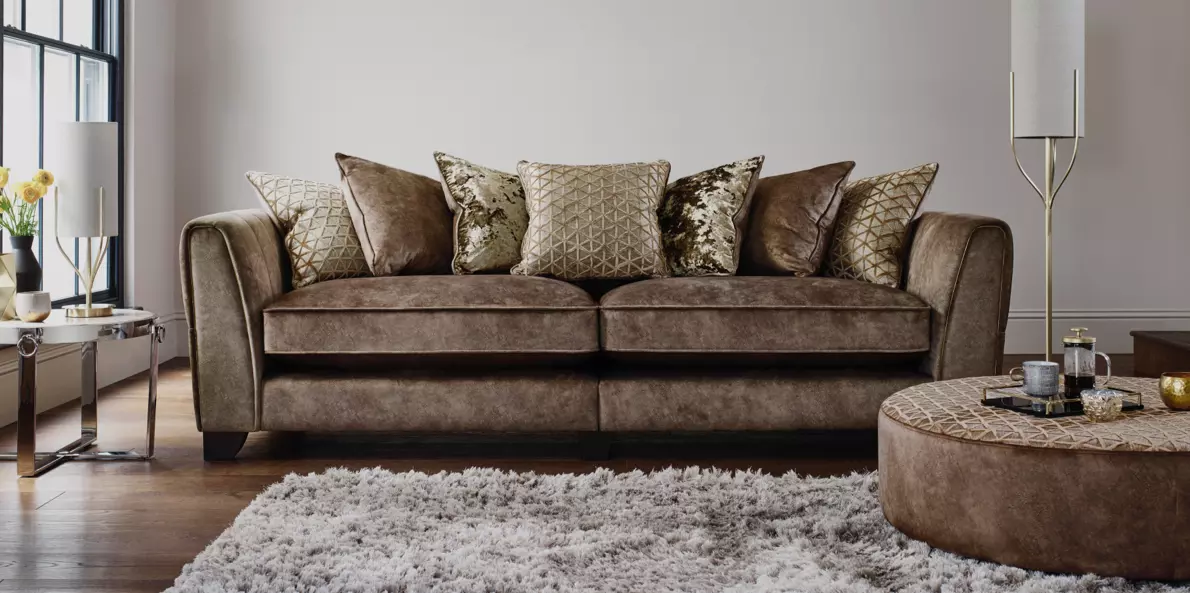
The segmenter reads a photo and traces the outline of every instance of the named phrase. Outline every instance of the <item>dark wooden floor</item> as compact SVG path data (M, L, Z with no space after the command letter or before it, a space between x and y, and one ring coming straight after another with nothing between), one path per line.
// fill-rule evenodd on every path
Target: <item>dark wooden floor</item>
M679 441L620 443L610 461L579 461L577 447L563 438L522 442L487 442L477 439L397 439L345 435L299 439L288 435L252 434L236 462L212 464L202 462L200 437L195 428L188 370L180 360L165 364L161 375L156 459L151 462L71 462L36 479L17 479L14 463L0 463L0 591L126 593L160 591L169 586L184 564L202 550L263 488L291 472L315 472L330 467L362 468L380 466L394 470L447 471L476 466L554 473L589 471L597 467L625 470L697 465L825 475L875 469L875 439L871 433L818 437L734 440L695 443ZM100 399L100 443L105 449L141 446L146 380L142 374L104 390ZM45 450L77 437L77 405L67 405L39 416L39 437ZM13 450L16 431L11 427L0 430L0 449ZM1115 357L1118 375L1131 370L1131 357ZM1011 357L1006 367L1030 357Z

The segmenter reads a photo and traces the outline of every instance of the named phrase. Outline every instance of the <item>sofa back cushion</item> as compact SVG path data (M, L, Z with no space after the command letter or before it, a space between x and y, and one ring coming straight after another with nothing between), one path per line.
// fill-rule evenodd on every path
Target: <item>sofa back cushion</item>
M282 236L291 264L293 287L299 288L321 281L344 278L365 277L371 274L342 192L334 185L258 172L248 172L247 177L265 205L270 217Z
M442 177L447 203L454 215L452 271L456 274L507 273L521 260L520 248L528 223L524 192L518 175L492 169L440 152L435 152L434 157Z
M513 268L513 274L553 277L568 280L661 277L667 275L657 213L664 195L671 165L664 160L644 163L581 166L545 164L522 161L517 168L524 188L529 220L521 251L522 261Z
M897 287L901 284L909 233L909 225L929 191L937 173L938 164L932 163L913 168L858 180L846 186L826 266L826 275Z
M341 173L348 208L371 272L377 276L449 273L452 248L451 232L452 218L443 196L441 183L422 175L390 167L364 159L338 153L335 158Z
M676 276L713 276L734 275L738 269L751 198L756 187L764 160L762 155L717 167L678 179L668 186L659 217L666 257L671 273Z
M762 178L753 197L743 261L741 267L744 273L752 275L790 275L803 277L817 274L830 244L831 233L841 201L843 189L855 163L846 161L797 172Z

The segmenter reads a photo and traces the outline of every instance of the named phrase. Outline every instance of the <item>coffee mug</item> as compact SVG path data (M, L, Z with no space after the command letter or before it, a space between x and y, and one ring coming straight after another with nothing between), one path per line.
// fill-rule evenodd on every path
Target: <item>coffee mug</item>
M1060 371L1059 366L1056 362L1038 361L1026 361L1019 367L1010 370L1009 375L1012 380L1022 382L1025 393L1035 397L1051 397L1057 395L1059 391L1059 379Z
M14 304L17 315L22 321L29 322L41 322L48 318L51 312L51 300L49 292L39 291L17 293L14 298Z

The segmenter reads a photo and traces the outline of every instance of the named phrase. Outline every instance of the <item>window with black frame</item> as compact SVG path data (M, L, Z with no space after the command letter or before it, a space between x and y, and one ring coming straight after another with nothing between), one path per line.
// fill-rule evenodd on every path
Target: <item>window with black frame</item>
M10 168L9 196L18 180L29 179L43 165L46 122L65 121L121 122L121 0L3 0L2 81L0 85L0 166ZM52 233L52 210L43 198L37 206L38 231L33 248L43 269L42 289L50 292L56 306L82 302L85 289L56 245ZM117 304L121 301L120 240L115 236L94 284L94 302ZM64 246L78 265L86 239L63 240ZM118 194L123 228L123 171ZM2 231L1 250L8 251L8 232ZM120 150L123 151L123 125L120 129ZM92 239L96 251L100 240Z

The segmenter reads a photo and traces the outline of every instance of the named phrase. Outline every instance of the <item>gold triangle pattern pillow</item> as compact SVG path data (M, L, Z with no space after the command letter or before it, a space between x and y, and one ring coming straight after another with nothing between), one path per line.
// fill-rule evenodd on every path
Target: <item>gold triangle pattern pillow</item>
M650 278L668 276L657 213L664 195L671 165L664 160L644 163L579 166L546 164L523 161L518 164L518 172L524 189L529 220L521 251L522 260L512 270L513 274L549 276L565 280Z
M435 152L434 157L440 172L448 206L454 215L453 237L454 251L451 266L454 274L506 273L521 260L520 248L528 223L524 191L517 175L477 165L469 161L440 152Z
M858 180L846 186L836 222L836 228L828 255L826 276L859 280L898 288L901 283L904 257L910 223L931 188L938 169L937 162L900 171Z
M667 263L674 276L699 276L734 275L739 265L750 201L757 186L764 157L759 156L724 165L681 178L668 185L659 218Z
M334 185L258 172L248 172L246 177L266 206L275 225L282 234L292 267L292 285L297 288L332 279L372 276L357 235L342 191Z

